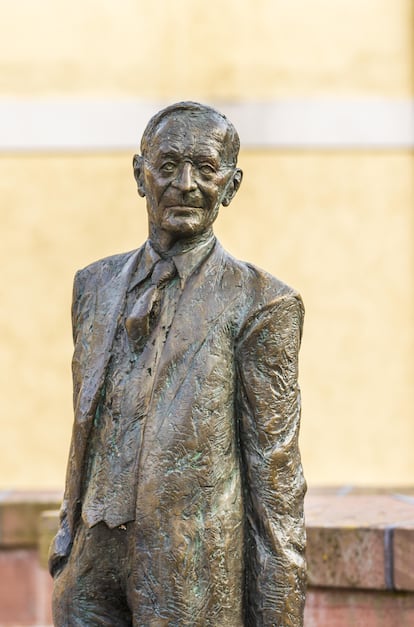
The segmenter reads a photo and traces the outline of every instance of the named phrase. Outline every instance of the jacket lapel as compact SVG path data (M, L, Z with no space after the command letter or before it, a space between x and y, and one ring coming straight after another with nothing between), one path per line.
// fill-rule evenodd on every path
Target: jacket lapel
M87 360L83 377L83 386L79 403L78 420L85 420L94 412L95 400L104 380L105 372L111 353L112 346L119 319L123 309L126 293L132 273L137 263L137 258L143 249L142 247L132 253L125 263L114 273L110 280L97 290L95 315Z

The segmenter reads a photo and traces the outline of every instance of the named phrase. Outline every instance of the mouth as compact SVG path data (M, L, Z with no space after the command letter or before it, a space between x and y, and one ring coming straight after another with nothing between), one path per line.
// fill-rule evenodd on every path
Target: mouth
M175 205L170 205L166 208L169 210L180 215L184 215L196 212L200 209L200 207L191 205L173 204Z

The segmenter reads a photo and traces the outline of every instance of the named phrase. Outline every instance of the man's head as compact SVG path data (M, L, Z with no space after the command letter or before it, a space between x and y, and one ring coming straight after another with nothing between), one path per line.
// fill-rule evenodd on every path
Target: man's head
M243 173L236 167L239 148L239 140L236 130L226 117L211 107L191 102L182 102L170 106L157 113L149 122L144 132L141 143L142 156L134 155L134 173L138 186L138 194L146 196L151 238L165 236L173 243L178 240L201 235L210 229L216 217L221 204L228 206L240 185Z

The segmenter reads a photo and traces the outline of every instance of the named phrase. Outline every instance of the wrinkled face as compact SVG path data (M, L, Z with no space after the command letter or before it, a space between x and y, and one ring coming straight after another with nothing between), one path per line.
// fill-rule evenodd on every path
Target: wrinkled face
M201 234L210 228L216 218L221 204L229 204L241 181L241 172L229 160L230 153L226 138L226 125L221 120L211 116L201 115L191 116L183 112L166 118L157 128L144 158L139 157L135 165L135 176L137 180L139 193L146 196L150 227L155 227L171 234L177 239L190 237Z

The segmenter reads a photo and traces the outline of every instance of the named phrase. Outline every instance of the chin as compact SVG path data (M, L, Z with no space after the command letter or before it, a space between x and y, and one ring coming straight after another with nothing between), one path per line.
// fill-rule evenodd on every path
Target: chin
M193 236L197 234L201 234L209 227L204 227L197 221L189 217L183 217L177 217L171 218L162 225L164 230L173 234L182 237L189 237Z

